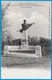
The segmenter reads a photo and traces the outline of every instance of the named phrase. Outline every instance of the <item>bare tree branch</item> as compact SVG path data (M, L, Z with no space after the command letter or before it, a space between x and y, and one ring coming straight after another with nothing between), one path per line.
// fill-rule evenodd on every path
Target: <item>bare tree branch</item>
M12 36L11 36L11 32L9 31L10 24L8 23L8 20L7 17L5 15L6 15L6 13L10 5L10 3L4 3L2 4L2 40L5 41L5 38L7 41L8 39L11 40ZM10 39L9 39L10 38Z
M10 5L10 3L4 4L3 2L2 9L2 15L3 17L6 13L6 11Z

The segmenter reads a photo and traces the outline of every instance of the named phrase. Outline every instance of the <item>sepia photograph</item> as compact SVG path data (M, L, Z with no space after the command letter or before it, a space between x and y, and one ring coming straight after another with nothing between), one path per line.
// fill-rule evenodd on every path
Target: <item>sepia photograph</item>
M41 2L36 1L32 2L34 1L24 1L26 2L22 1L3 1L1 2L2 18L2 52L1 56L2 60L1 71L1 78L4 79L51 79L51 4L50 0L49 2L45 1L47 2L41 1L43 2L39 1Z

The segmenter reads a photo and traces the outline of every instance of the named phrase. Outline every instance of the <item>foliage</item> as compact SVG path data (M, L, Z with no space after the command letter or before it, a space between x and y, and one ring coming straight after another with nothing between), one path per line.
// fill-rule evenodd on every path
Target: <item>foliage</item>
M51 51L51 40L49 39L44 38L40 37L39 42L38 39L35 37L30 38L30 36L28 36L28 41L29 45L36 45L34 46L39 45L41 45L41 49L42 55L50 55Z
M36 37L32 37L31 39L29 35L28 37L28 41L29 45L41 45L43 47L50 47L51 45L51 40L49 39L44 38L40 37L38 41L38 38Z
M12 44L12 38L11 31L9 30L11 26L10 27L9 21L6 16L7 14L8 16L7 11L10 5L10 3L2 3L2 51L4 47L4 45L8 44L6 45L10 44L8 45Z
M43 47L50 47L51 45L51 40L49 39L41 38L40 36L39 44Z
M32 37L31 39L29 35L28 38L28 44L31 45L37 45L38 43L37 37Z

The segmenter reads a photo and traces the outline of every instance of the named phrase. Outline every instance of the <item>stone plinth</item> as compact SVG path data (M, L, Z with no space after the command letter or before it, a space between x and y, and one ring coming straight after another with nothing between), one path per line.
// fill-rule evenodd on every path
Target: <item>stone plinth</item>
M35 53L37 57L42 57L41 48L40 44L39 46L38 44L35 48Z
M24 45L28 45L28 41L27 32L25 31L22 32L21 44Z
M20 46L13 46L5 45L4 48L4 55L9 54L18 55L16 56L25 57L38 57L36 58L41 57L42 57L41 48L42 47L38 45L36 46L24 46L26 45L22 46L24 45Z

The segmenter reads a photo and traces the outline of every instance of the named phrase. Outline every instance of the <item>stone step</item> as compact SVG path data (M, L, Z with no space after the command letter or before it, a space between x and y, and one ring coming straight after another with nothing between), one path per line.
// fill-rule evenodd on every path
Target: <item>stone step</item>
M6 49L13 51L11 50L15 51L19 50L17 51L21 50L20 51L26 50L27 52L27 50L30 51L28 50L32 51L30 50L34 51L35 50L35 46L6 46L5 45L4 50L8 50Z
M19 53L21 54L14 52L16 53L12 52L8 54L3 55L5 56L16 57L27 57L31 58L36 57L38 58L39 56L35 54L31 54L27 53L29 54L25 53Z

